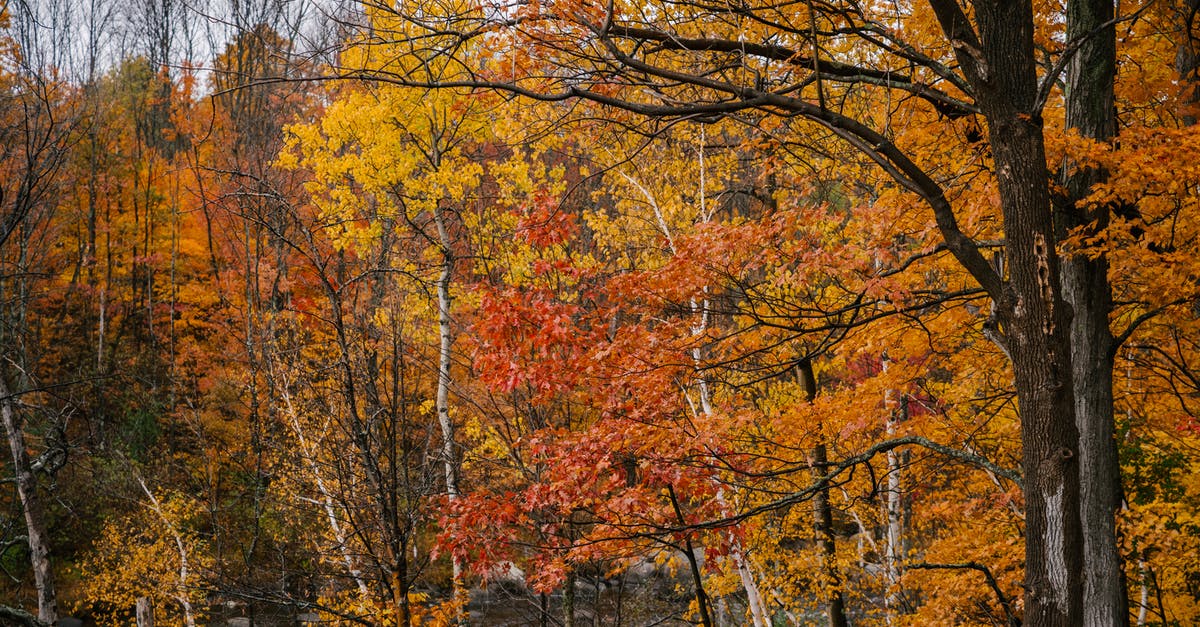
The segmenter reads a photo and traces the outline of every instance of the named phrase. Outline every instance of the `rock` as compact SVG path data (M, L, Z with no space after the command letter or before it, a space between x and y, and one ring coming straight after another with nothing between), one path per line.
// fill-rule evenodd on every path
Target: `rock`
M518 589L525 587L526 576L523 571L510 561L503 561L490 568L485 575L484 579L488 584L495 583L504 586L511 586Z

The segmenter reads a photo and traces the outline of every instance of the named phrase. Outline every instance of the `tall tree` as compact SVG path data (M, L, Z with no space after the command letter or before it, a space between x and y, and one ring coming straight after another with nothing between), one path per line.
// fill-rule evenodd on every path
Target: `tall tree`
M30 65L33 51L19 49L9 30L0 33L0 169L3 173L0 188L0 399L0 411L11 460L10 472L24 521L25 536L37 595L38 619L49 624L57 619L58 608L47 511L48 493L43 478L62 464L65 452L54 444L63 427L53 415L48 424L38 424L36 403L29 402L53 379L43 379L67 373L42 373L36 305L34 301L53 265L46 243L54 238L52 222L58 208L55 194L73 130L66 86L42 74L43 68ZM19 30L34 31L38 28L27 12L17 16ZM34 441L36 432L46 433L44 454L30 455L39 448ZM8 13L0 13L8 28ZM28 8L21 2L17 10Z
M1115 436L1113 385L1116 346L1109 324L1113 301L1107 256L1103 252L1068 255L1063 262L1063 293L1071 308L1071 353L1076 421L1080 435L1079 464L1083 549L1084 625L1128 625L1128 616L1125 584L1116 531L1116 515L1121 502L1120 473ZM1067 4L1066 40L1079 48L1068 59L1065 96L1065 127L1083 137L1101 142L1112 142L1116 134L1114 87L1116 67L1116 29L1113 3L1100 0L1073 0ZM1060 242L1080 228L1096 235L1108 226L1111 207L1085 201L1096 184L1106 180L1103 169L1067 163L1059 173L1065 196L1057 198L1055 219Z

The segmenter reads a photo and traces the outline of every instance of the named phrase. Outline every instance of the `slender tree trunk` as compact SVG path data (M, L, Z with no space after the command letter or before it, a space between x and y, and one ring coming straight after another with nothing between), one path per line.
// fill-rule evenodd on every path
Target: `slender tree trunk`
M399 627L409 627L411 623L411 613L407 597L408 593L407 578L407 567L405 551L400 550L398 562L393 568L391 575L391 583L393 594L393 604L396 611L395 624Z
M1197 31L1197 25L1200 18L1200 0L1177 0L1175 8L1178 15L1176 70L1179 74L1181 87L1180 117L1184 125L1192 125L1196 123L1200 113L1197 109L1197 105L1200 101L1200 35Z
M194 610L188 595L191 576L187 548L180 533L174 523L168 518L163 510L159 501L141 478L137 477L138 484L151 502L151 506L154 512L159 515L160 519L171 534L180 559L180 564L178 572L178 589L175 598L181 605L184 612L184 623L186 627L196 627Z
M697 606L700 622L705 627L714 627L710 608L710 598L705 589L699 561L696 556L695 548L690 538L685 536L683 549L688 563L694 587L694 596ZM686 522L676 494L672 485L668 483L666 490L676 517L677 523L682 527L686 527Z
M572 571L567 574L564 586L563 599L563 627L575 627L575 604L576 598L575 589L577 578L576 572Z
M13 461L16 486L25 519L31 565L34 576L38 599L38 620L51 625L57 620L57 607L56 592L49 554L48 537L43 504L37 490L37 482L27 452L21 421L14 407L14 400L5 381L0 376L0 410Z
M690 298L689 303L691 312L696 319L690 330L695 341L691 352L693 366L698 374L700 407L705 417L711 419L714 413L709 382L702 374L702 351L700 341L708 330L710 315L709 289L707 285L703 287L704 299ZM769 627L769 613L740 540L732 532L725 536L730 548L730 557L734 563L747 598L747 603L754 627ZM707 170L705 157L706 139L704 127L701 125L697 151L699 171L699 223L710 224L712 217L707 200ZM657 222L668 242L672 255L678 254L670 228L653 194L633 177L622 175L645 195L654 211ZM718 490L718 500L723 502L723 490Z
M726 538L730 548L730 557L734 563L747 598L753 627L768 627L768 611L741 543L735 534L729 533ZM693 315L698 315L698 322L692 326L692 336L697 340L703 336L708 326L710 304L708 300L698 301L694 298L689 301ZM700 408L705 418L712 419L714 415L710 387L705 377L699 376L699 392ZM702 352L699 346L693 346L692 351L693 365L699 373L702 365ZM724 490L719 488L716 499L724 505ZM660 223L665 224L655 204Z
M885 523L884 536L884 575L888 588L885 598L885 605L888 609L886 617L887 625L892 625L898 608L903 608L904 600L900 588L900 581L903 573L904 545L904 507L902 489L902 470L907 462L908 452L891 449L886 454L887 474L882 506ZM896 437L899 424L907 420L907 397L901 396L897 404L896 390L888 389L885 394L885 408L888 413L886 420L886 433L888 438ZM886 372L889 362L885 353L882 362L882 368Z
M697 610L700 618L700 622L703 627L713 627L713 622L711 614L709 597L703 585L703 580L699 562L696 556L695 548L690 539L685 539L684 547L695 589L695 599L697 603Z
M904 600L900 587L900 582L904 569L903 562L905 558L904 539L904 530L905 522L902 477L903 468L907 465L908 451L888 450L886 455L887 469L887 487L884 505L886 521L885 548L885 565L889 588L886 600L889 610L889 621L897 610L903 608ZM888 438L896 437L898 425L906 420L908 409L906 396L899 399L899 406L888 418L886 427ZM890 396L895 391L889 391Z
M755 579L749 563L740 547L740 543L736 543L731 551L742 585L747 595L747 602L751 615L752 624L756 627L769 627L769 612Z
M1139 585L1139 600L1137 618L1137 627L1144 627L1147 623L1150 604L1150 579L1151 575L1146 558L1146 552L1142 551L1139 555L1138 563Z
M460 497L455 427L449 409L449 391L451 383L452 347L453 339L450 314L452 305L451 286L454 258L443 209L437 208L434 215L443 258L441 271L437 283L439 339L439 360L438 379L435 404L442 435L442 453L447 497L453 501ZM465 610L466 594L463 565L457 556L452 561L452 582L455 598L462 603ZM465 612L459 612L459 622L465 622Z
M1072 305L1071 334L1071 357L1076 421L1080 435L1079 456L1081 527L1083 535L1084 623L1090 627L1123 626L1129 623L1125 585L1114 519L1120 504L1120 473L1114 433L1113 374L1115 354L1109 320L1112 304L1107 257L1079 255L1064 258L1062 269L1063 296ZM1113 90L1115 71L1115 27L1111 23L1114 12L1112 0L1069 0L1067 20L1067 40L1084 39L1067 69L1066 126L1089 138L1109 142L1116 134ZM1056 216L1060 238L1076 227L1097 233L1108 225L1109 206L1087 206L1082 203L1094 185L1106 179L1106 173L1094 168L1077 169L1066 163L1062 184L1067 194Z
M339 521L332 494L328 487L316 458L315 446L310 444L286 386L282 385L281 398L300 446L299 453L312 474L321 499L320 504L326 517L327 522L333 534L347 572L354 581L362 599L370 599L370 593L361 571L357 566L347 541L347 534Z
M828 486L821 488L815 495L813 500L814 516L814 533L820 552L820 562L824 570L824 586L827 590L825 600L827 620L830 627L847 627L848 623L836 558L836 545L832 528L832 515ZM798 366L807 401L811 403L816 400L817 392L815 374L810 359L803 359ZM822 434L812 453L812 474L815 480L825 475L828 462L827 447Z

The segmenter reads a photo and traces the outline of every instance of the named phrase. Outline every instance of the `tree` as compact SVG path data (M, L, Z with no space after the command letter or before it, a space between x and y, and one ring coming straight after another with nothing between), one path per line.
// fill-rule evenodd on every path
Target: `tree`
M11 15L0 11L5 31L0 37L0 141L4 147L0 154L0 167L4 181L0 191L0 297L0 410L12 463L10 470L24 520L25 536L37 592L38 620L49 624L57 619L57 601L47 516L47 492L42 478L56 472L65 462L62 418L51 410L46 425L35 419L40 412L31 398L43 393L47 382L42 379L34 299L44 272L54 267L43 244L53 237L52 222L57 208L54 194L74 129L65 86L42 75L21 56L33 52L19 49L9 31ZM36 432L46 433L41 454L31 456ZM24 13L18 17L23 23L28 16Z
M320 288L327 305L320 317L329 320L342 376L337 386L344 400L341 428L362 462L348 465L338 478L346 491L351 477L360 477L374 503L354 517L350 529L381 570L386 571L397 624L410 624L409 592L424 566L408 563L410 552L420 541L433 506L433 468L440 468L442 492L450 509L461 496L463 481L461 430L467 413L455 407L457 321L455 300L466 295L458 286L471 282L476 259L488 257L491 233L476 235L485 225L495 228L506 220L495 216L484 165L504 169L505 148L489 126L482 102L467 100L451 92L424 93L386 88L345 90L331 103L318 123L290 127L290 142L280 161L287 167L311 170L314 183L309 186L315 220L290 241L310 265L306 271ZM459 612L465 605L467 567L460 555L452 555L450 579ZM433 432L441 437L436 452L423 447ZM431 410L438 429L421 424L421 417ZM366 522L379 526L380 538L367 533ZM371 58L384 52L361 49L356 52Z
M1043 114L1058 71L1039 78L1033 6L1027 2L976 2L970 14L954 1L934 0L927 10L915 5L896 15L855 4L814 6L788 13L771 7L717 8L699 4L671 7L674 19L669 29L655 23L643 7L561 7L548 15L531 10L503 16L470 6L428 11L439 35L432 44L411 39L412 54L443 54L475 72L473 80L395 73L346 64L338 70L341 77L423 86L496 88L546 100L583 99L653 117L705 119L742 112L797 116L857 147L929 207L945 248L992 298L989 334L1011 358L1023 430L1026 509L1026 620L1035 625L1074 625L1082 619L1079 445L1072 381L1069 307L1063 298L1047 171ZM919 156L873 125L881 122L847 105L858 95L877 98L889 93L905 96L929 116L941 116L948 131L954 118L982 116L1000 201L1006 263L999 269L986 260L976 240L962 230L954 192L921 165ZM492 67L490 59L463 54L461 43L485 35L502 41L507 59ZM907 39L907 33L927 33L938 28L942 38ZM386 39L391 35L384 24L374 35ZM903 19L904 31L885 25Z
M1083 540L1083 622L1089 625L1128 625L1128 617L1125 582L1116 531L1116 516L1121 503L1120 471L1117 455L1112 384L1117 346L1109 325L1112 303L1108 261L1105 253L1068 255L1063 264L1063 293L1071 308L1071 357L1076 421L1080 435L1079 454L1080 497ZM1066 58L1065 127L1088 139L1110 143L1116 136L1114 85L1116 69L1116 26L1111 2L1075 0L1067 4L1066 40L1079 48ZM1061 242L1080 229L1094 233L1104 230L1110 219L1111 206L1085 203L1094 186L1105 179L1103 170L1065 163L1059 175L1066 195L1055 198L1057 239Z

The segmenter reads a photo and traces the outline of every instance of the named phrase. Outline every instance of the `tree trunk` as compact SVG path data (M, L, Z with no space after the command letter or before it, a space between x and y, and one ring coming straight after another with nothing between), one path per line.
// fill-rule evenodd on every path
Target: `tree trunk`
M1129 623L1122 563L1116 536L1115 516L1120 504L1120 471L1114 435L1113 391L1114 341L1109 324L1112 301L1106 256L1075 255L1064 259L1062 268L1063 296L1072 305L1071 334L1071 355L1076 421L1080 436L1079 455L1081 526L1083 535L1084 623L1090 627L1123 626ZM1069 0L1067 18L1067 39L1084 41L1067 68L1066 125L1084 137L1111 142L1116 132L1113 89L1115 70L1115 28L1111 23L1114 13L1112 0ZM1106 178L1106 172L1091 167L1070 172L1073 163L1064 166L1062 181L1067 197L1060 205L1056 225L1060 238L1079 227L1097 233L1108 225L1109 206L1090 207L1082 204L1092 187Z
M567 574L564 586L563 601L563 627L575 627L575 603L576 597L575 592L575 588L577 577L575 572L572 571Z
M1195 124L1198 118L1197 104L1200 103L1200 38L1196 31L1197 19L1200 15L1200 0L1179 0L1176 5L1178 16L1178 23L1176 69L1179 75L1181 84L1180 115L1183 124L1189 126Z
M829 627L847 627L848 623L836 559L836 545L832 530L832 513L830 505L828 486L824 486L814 494L813 502L814 516L814 534L820 553L819 561L825 571L822 575L824 580L824 587L828 590L825 602ZM803 359L798 366L807 401L811 403L816 399L817 391L815 375L810 359ZM815 480L824 476L828 462L827 448L822 434L819 443L814 447L812 455L812 474Z
M137 627L154 627L154 615L152 601L146 597L139 597L136 601L136 606L135 615Z
M1014 285L1013 303L1005 313L1022 429L1024 482L1026 506L1026 593L1027 623L1036 626L1074 626L1082 624L1081 568L1083 539L1079 516L1078 432L1075 423L1068 335L1069 314L1059 295L1055 271L1057 263L1047 228L1011 233L1008 242ZM1028 224L1033 216L1018 211L1005 222L1015 221ZM1041 179L1045 178L1043 156L1036 154ZM1044 288L1046 297L1038 297ZM1048 205L1043 211L1049 217Z
M1022 455L1026 509L1026 621L1028 625L1073 627L1082 624L1082 543L1078 458L1079 434L1076 426L1070 348L1070 311L1062 296L1041 119L1037 101L1038 83L1033 36L1032 3L991 0L974 2L978 36L956 1L932 0L932 5L975 92L975 99L986 120L998 185L1010 276L995 304L995 317L1005 336L1002 341L1011 359L1022 429Z
M399 561L393 568L391 575L391 583L393 594L393 602L396 613L395 621L396 627L411 627L411 613L408 601L407 568L405 551L399 552Z
M13 460L15 481L25 520L31 566L34 576L38 599L38 620L51 625L58 619L56 593L49 555L48 537L42 501L37 489L37 480L31 468L21 423L14 406L14 400L5 381L0 376L0 411Z
M326 517L327 522L336 542L347 572L355 583L361 599L369 599L370 592L348 544L347 533L340 522L341 518L336 509L333 496L325 480L321 468L316 459L315 447L310 444L304 428L300 422L299 415L293 404L287 384L280 386L280 396L286 414L289 418L300 447L299 454L312 475L320 497L320 504Z
M1138 563L1139 583L1139 600L1136 626L1143 627L1147 624L1150 600L1150 574L1148 565L1146 561L1146 552L1143 550L1139 555Z
M887 471L887 485L884 505L886 522L885 565L889 588L886 600L889 611L889 622L896 613L904 611L905 601L900 585L906 554L904 543L905 516L903 491L901 474L908 461L908 452L891 449L886 453ZM892 404L889 398L886 430L889 438L896 437L898 425L907 420L908 406L906 397L902 396L899 400L899 406L894 412L890 412ZM889 390L889 397L893 395L895 391Z
M694 598L697 604L697 609L700 624L704 627L713 627L713 621L711 615L708 596L704 588L700 565L696 555L696 550L690 539L685 539L684 544L685 552L695 589Z
M434 216L443 258L441 271L437 283L439 342L439 356L438 379L436 394L436 411L442 434L442 455L447 497L452 501L459 498L459 482L455 427L449 411L449 390L451 382L452 348L453 339L450 314L452 302L451 287L454 258L451 248L451 243L443 209L437 208ZM459 624L465 624L466 618L465 613L466 593L463 565L458 557L452 557L452 583L455 600L461 602L458 618Z
M31 614L21 609L0 605L0 624L16 627L50 627L50 623L44 623Z
M164 525L170 533L175 544L180 560L178 575L179 580L177 593L175 597L182 607L184 614L184 621L185 627L196 627L194 610L188 595L191 578L187 547L175 524L170 519L163 510L160 502L139 475L136 480L149 500L153 511L157 514ZM139 626L143 599L149 609L148 613L152 622L153 612L149 600L143 597L138 600Z

